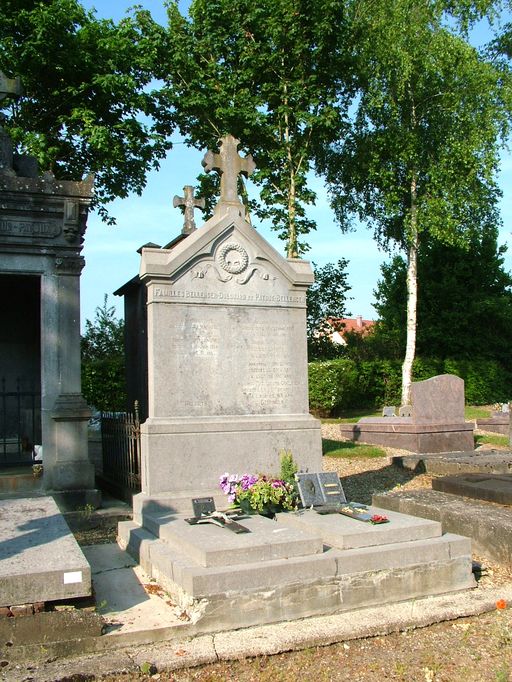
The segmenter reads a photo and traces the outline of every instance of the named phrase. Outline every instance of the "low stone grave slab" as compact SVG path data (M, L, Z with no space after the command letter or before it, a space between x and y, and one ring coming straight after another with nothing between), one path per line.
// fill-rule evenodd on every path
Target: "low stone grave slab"
M493 415L487 418L480 418L476 420L476 427L481 430L504 435L509 435L510 417L509 413L505 413L501 412Z
M11 606L21 604L61 600L89 596L91 592L91 574L90 567L52 497L0 500L0 606Z
M512 505L512 474L505 475L491 474L463 474L456 476L451 476L436 478L432 480L432 489L456 495L493 502L504 505Z
M363 418L356 423L339 425L342 438L356 442L362 442L408 450L419 453L430 452L447 452L455 448L466 451L474 449L473 424L468 423L446 424L423 424L414 422L412 417L383 417L381 418Z
M390 522L386 524L374 524L359 521L340 514L322 515L309 509L293 514L279 514L278 519L280 524L289 525L295 528L306 528L312 532L320 534L326 544L339 549L355 549L380 545L401 543L442 536L442 529L439 523L377 508L372 506L367 509L369 515L386 515Z
M464 534L472 539L473 549L476 553L483 554L496 562L508 565L512 564L512 515L509 508L483 501L465 499L452 494L435 490L398 490L373 495L373 503L382 508L440 522L445 533Z
M297 528L278 526L275 521L260 515L242 516L238 521L251 532L240 534L234 534L223 528L209 524L190 526L181 515L167 516L147 515L143 518L145 528L164 541L170 548L180 552L203 567L228 566L250 563L257 561L268 561L321 553L323 548L322 538L319 532L302 527Z
M238 535L215 525L188 525L184 515L144 517L145 527L131 521L120 522L118 531L119 545L137 560L148 575L162 585L199 631L212 631L341 612L372 605L398 602L407 599L467 589L475 585L472 573L470 540L454 535L441 535L441 524L390 512L388 524L374 525L337 514L321 515L311 509L300 513L278 514L275 521L257 515L239 519L252 532ZM371 513L384 512L372 507Z

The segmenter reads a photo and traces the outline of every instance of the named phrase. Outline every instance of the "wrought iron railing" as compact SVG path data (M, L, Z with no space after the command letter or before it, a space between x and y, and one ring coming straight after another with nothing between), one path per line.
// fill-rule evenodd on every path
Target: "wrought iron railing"
M139 492L141 488L140 465L140 422L138 402L134 404L134 412L101 412L102 453L103 463L103 476L111 482L132 493Z
M9 386L5 377L0 379L0 464L28 463L32 461L34 445L41 444L41 392L30 382L19 378Z

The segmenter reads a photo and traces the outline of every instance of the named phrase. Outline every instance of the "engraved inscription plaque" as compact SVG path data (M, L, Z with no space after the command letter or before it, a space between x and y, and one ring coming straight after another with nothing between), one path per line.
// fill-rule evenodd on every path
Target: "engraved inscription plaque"
M161 324L167 331L168 354L162 355L154 379L160 396L162 408L177 416L304 413L308 409L307 386L297 368L297 363L306 361L306 345L299 343L302 319L299 311L265 310L255 308L249 312L237 307L233 308L212 306L207 315L202 307L192 309L167 307L163 312ZM168 388L177 385L181 387L179 395Z
M0 218L0 235L19 237L26 237L31 238L36 237L41 238L54 238L60 235L61 231L61 225L53 221L23 221L18 219L6 217Z

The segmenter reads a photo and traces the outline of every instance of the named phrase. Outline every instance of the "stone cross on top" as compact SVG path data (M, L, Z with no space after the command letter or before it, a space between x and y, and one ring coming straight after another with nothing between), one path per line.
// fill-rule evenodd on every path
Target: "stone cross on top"
M194 209L197 208L205 209L205 199L202 197L194 197L194 188L187 184L183 189L184 195L182 198L175 194L173 201L173 207L184 206L184 222L182 232L182 234L188 235L193 232L196 228L194 217Z
M221 175L220 192L220 198L214 213L218 214L224 209L230 206L243 207L238 195L238 176L241 172L248 177L252 174L256 167L252 157L249 153L244 159L238 153L237 149L240 141L229 134L221 139L219 154L209 151L205 154L202 164L206 171L209 172L214 169L219 171Z

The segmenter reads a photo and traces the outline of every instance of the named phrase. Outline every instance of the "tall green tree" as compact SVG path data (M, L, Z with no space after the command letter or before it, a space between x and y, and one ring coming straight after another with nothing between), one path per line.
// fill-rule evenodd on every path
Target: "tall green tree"
M169 147L168 136L161 135L151 126L151 118L155 112L155 101L147 87L153 77L151 69L156 27L147 12L139 10L116 25L112 20L99 20L76 0L4 0L0 5L0 69L9 77L20 76L24 94L20 100L11 104L4 125L21 151L36 156L43 171L53 171L58 178L79 180L86 174L95 173L95 204L104 218L109 219L105 204L116 197L125 197L131 191L140 193L144 187L147 171L156 166Z
M87 320L85 326L85 332L81 340L82 370L82 391L87 403L99 410L110 411L123 411L126 407L125 366L124 345L124 321L117 318L114 306L109 306L108 297L105 293L103 305L96 308L94 321Z
M348 275L347 271L348 261L342 258L335 263L329 263L323 266L313 265L315 280L314 284L307 291L307 319L308 353L309 359L323 359L339 355L340 347L332 343L330 337L334 327L328 318L342 318L351 315L347 310L347 303L352 298L347 295L351 288L348 282Z
M240 139L245 150L253 153L258 169L252 178L261 187L260 200L251 206L258 217L270 219L274 228L285 242L288 257L296 257L308 247L301 237L316 226L306 213L306 206L314 202L315 194L308 186L314 140L328 139L334 122L346 105L341 84L347 70L341 60L344 54L333 49L346 25L343 4L320 0L193 0L188 20L180 14L176 2L168 5L169 22L165 40L158 45L156 74L165 84L160 93L161 127L165 129L167 113L172 112L187 142L199 148L215 148L221 136L231 133ZM331 68L338 61L338 69Z
M375 237L383 246L398 244L407 255L407 340L402 372L402 402L409 403L412 366L416 345L418 285L417 260L425 234L447 244L467 245L472 234L493 217L499 192L496 182L500 143L507 131L506 91L503 72L487 61L458 33L456 23L446 24L448 12L471 18L493 3L398 0L361 0L353 5L353 31L358 47L360 96L354 109L354 124L349 134L320 154L319 167L327 176L334 208L342 228L347 229L354 214L374 229Z
M418 257L418 277L421 287L418 303L418 324L417 347L418 354L424 357L463 359L497 359L506 366L510 366L509 340L512 334L512 275L504 269L505 246L497 246L498 229L490 226L479 235L473 235L468 248L446 245L432 239L425 241ZM390 262L382 266L382 276L377 286L375 307L379 314L379 325L376 333L386 343L392 354L397 345L403 350L406 343L406 262L402 256L395 256Z

